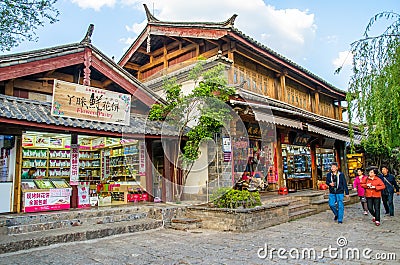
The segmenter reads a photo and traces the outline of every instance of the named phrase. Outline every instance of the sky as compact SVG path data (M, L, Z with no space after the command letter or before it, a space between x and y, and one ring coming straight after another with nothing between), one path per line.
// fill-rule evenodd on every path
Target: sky
M146 3L157 19L165 21L202 21L219 22L227 20L234 14L238 15L235 22L235 27L247 35L323 79L334 86L342 90L347 90L349 79L352 73L351 68L352 57L349 51L351 43L363 37L363 33L371 17L382 11L392 11L400 13L400 0L337 0L333 1L309 0L205 0L198 1L188 0L154 0L150 1L130 0L58 0L56 7L60 12L59 21L54 24L48 24L36 31L38 42L25 42L5 54L29 51L61 45L79 42L85 35L89 24L94 24L94 30L91 43L109 57L114 57L117 62L144 28L147 22L143 4ZM381 33L385 23L378 23L374 33ZM333 73L339 66L343 66L343 70L338 74Z

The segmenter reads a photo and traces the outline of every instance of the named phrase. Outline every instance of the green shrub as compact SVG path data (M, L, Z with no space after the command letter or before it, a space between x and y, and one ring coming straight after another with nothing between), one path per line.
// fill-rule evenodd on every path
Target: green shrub
M231 187L221 187L216 190L214 191L213 192L210 196L210 201L214 201L218 199L224 195L226 193L232 189Z
M215 206L219 208L233 208L231 209L237 208L241 206L245 208L252 208L256 206L260 206L261 204L260 196L258 191L252 192L247 191L249 190L236 190L229 187L221 196L222 191L217 190L216 194L220 195L213 200Z

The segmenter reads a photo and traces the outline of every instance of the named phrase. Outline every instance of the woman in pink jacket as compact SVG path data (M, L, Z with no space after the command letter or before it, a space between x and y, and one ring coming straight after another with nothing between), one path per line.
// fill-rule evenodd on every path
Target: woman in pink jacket
M362 168L358 168L360 169L357 169L357 175L354 180L353 185L354 190L357 191L358 195L360 199L361 204L364 211L364 215L368 215L367 201L366 200L365 194L365 190L362 186L361 188L361 184L367 177L367 176L363 174L363 172Z

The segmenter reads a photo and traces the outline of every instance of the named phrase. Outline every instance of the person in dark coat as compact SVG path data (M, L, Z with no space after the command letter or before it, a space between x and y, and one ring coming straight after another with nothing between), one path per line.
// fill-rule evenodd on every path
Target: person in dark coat
M381 170L382 174L378 175L384 183L386 188L382 191L382 200L386 215L394 216L394 211L393 196L395 192L399 195L399 187L393 175L389 173L389 170L387 166L383 165L382 167L381 165Z
M338 165L335 161L331 165L331 172L327 173L326 184L328 185L330 194L329 195L329 205L331 209L334 214L334 220L340 224L343 222L344 212L344 192L347 198L349 197L349 192L346 179L343 173L338 170Z

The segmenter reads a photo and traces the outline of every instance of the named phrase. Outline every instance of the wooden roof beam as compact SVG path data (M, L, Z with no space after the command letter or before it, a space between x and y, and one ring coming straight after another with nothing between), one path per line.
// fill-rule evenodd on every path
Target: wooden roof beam
M164 46L156 50L149 53L147 54L151 56L155 56L155 57L164 53ZM181 46L181 41L178 41L171 43L167 45L166 44L166 49L169 50L179 46L180 44Z
M188 52L196 49L197 45L193 44L191 44L181 49L168 54L167 53L166 59L169 60L170 60ZM138 69L142 72L145 71L156 66L164 63L164 57L162 57L155 60L151 63L144 65Z
M148 53L147 52L146 48L142 47L141 47L139 48L138 48L137 52L144 54L150 54Z
M102 84L102 88L103 86L104 88L108 86L114 82L110 79L107 79L100 84Z
M125 68L132 70L138 71L139 70L141 66L137 64L129 62L128 62L124 65L124 69Z
M182 38L184 40L193 44L200 45L198 43L188 38L184 38L186 37Z
M211 40L209 39L205 39L206 41L213 44L218 47L221 45L216 41Z
M14 88L17 88L26 90L31 91L44 93L48 94L52 94L53 92L53 86L44 81L42 82L38 82L20 79L15 79L14 82Z

